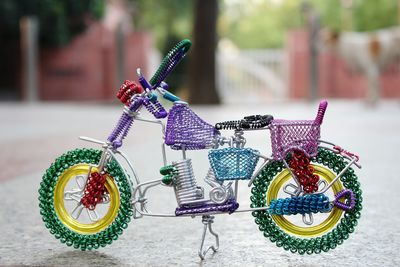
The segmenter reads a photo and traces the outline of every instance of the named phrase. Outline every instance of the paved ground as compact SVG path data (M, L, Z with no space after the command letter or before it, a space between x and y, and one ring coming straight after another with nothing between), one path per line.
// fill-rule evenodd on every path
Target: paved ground
M0 194L3 200L0 209L0 266L17 265L40 266L98 266L102 265L131 266L319 266L349 265L358 266L399 266L400 226L398 156L400 145L400 102L384 102L372 109L359 102L331 101L328 109L322 130L322 137L359 153L364 169L356 171L361 181L364 194L364 207L363 214L355 233L341 246L326 254L303 256L286 252L264 238L257 228L250 214L223 215L216 218L215 229L221 236L221 250L201 263L196 255L200 239L201 225L199 219L170 219L146 218L132 222L121 238L110 246L96 251L85 252L77 251L65 246L52 237L41 221L38 208L37 191L43 172L57 156L67 150L88 145L78 140L77 136L86 135L101 139L107 135L120 113L120 107L76 104L44 104L38 105L0 104L0 144L2 151L0 155ZM158 151L160 138L159 128L137 122L126 142L126 150L144 181L157 177L157 170L161 163L161 154L152 151ZM226 119L236 119L252 113L271 113L276 117L294 119L314 117L317 104L309 105L302 103L283 103L258 106L193 107L199 115L213 122ZM249 144L265 152L269 151L269 136L264 133L247 134ZM156 209L173 209L173 204L167 204L166 200L174 201L171 191L165 189L154 195ZM194 159L195 171L201 181L206 171L206 153L188 153ZM243 186L241 196L241 206L249 205L248 190ZM169 153L170 158L177 157L176 153Z

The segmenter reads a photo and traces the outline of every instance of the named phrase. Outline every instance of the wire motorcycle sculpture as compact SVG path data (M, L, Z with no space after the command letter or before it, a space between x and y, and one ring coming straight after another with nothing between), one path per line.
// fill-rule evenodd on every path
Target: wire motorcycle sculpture
M67 152L55 160L43 176L39 191L39 201L40 211L45 225L55 237L68 246L83 250L96 249L110 244L120 236L132 218L137 219L147 216L169 217L202 216L203 232L198 255L203 260L208 251L217 251L219 247L219 238L212 227L216 214L250 212L263 235L278 246L295 253L304 254L325 252L343 243L355 229L362 207L362 190L352 166L360 167L358 156L332 143L320 139L320 129L327 106L326 100L320 103L316 118L312 120L289 120L275 119L270 115L252 115L239 120L220 122L214 126L204 121L184 102L167 90L166 78L188 51L191 44L189 40L183 40L174 47L163 60L155 75L148 82L138 69L139 84L128 80L123 83L117 95L124 105L123 112L117 124L105 142L86 137L80 139L100 145L101 149L78 149ZM164 165L160 170L161 178L150 181L141 182L130 160L120 149L134 121L140 121L161 125L163 139L161 147ZM155 186L168 186L173 191L177 202L177 207L173 213L152 213L147 208L147 191ZM203 187L198 186L193 170L191 159L186 156L186 151L208 149L210 166L204 181L211 187L207 196ZM272 156L262 155L257 149L246 147L245 135L254 131L271 131ZM238 182L246 179L251 189L251 207L239 208ZM167 161L166 146L182 152L182 158L171 163ZM161 96L172 102L172 107L168 112L157 99ZM215 244L205 247L204 243L207 232L215 237ZM144 106L156 119L141 118L140 111ZM221 134L226 130L232 130L232 136L226 138Z

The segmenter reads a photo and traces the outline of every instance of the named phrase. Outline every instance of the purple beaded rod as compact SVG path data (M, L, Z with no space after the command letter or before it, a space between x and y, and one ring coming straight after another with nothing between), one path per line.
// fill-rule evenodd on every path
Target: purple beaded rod
M114 149L116 149L122 146L122 141L126 136L128 134L129 130L133 123L133 117L128 115L125 111L121 116L117 124L107 139L108 141L109 142L113 144ZM144 98L142 97L138 97L133 100L128 109L132 112L136 112L141 105L143 104Z
M175 212L176 216L187 215L198 214L202 214L210 212L226 212L231 213L235 211L239 206L235 199L231 199L224 203L225 204L206 203L200 206L196 207L187 207L183 206L176 208Z

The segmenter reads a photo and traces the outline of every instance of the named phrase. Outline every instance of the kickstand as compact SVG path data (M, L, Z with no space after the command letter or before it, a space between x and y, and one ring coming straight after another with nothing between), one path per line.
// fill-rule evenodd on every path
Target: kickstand
M210 249L214 251L212 252L217 252L217 251L219 248L219 239L218 234L214 232L212 228L212 224L214 221L214 216L208 215L203 215L202 218L202 223L204 224L204 228L202 238L201 243L198 254L202 261L203 259L204 261L205 256ZM207 233L207 227L211 234L215 236L215 247L214 245L210 246L203 250L205 238Z

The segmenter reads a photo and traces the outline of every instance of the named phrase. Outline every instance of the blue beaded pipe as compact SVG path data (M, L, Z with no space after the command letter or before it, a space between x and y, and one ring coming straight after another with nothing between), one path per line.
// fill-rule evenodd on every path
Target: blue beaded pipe
M291 215L311 213L317 213L321 212L322 213L331 211L333 207L330 203L329 199L326 195L322 194L316 194L314 195L307 195L299 197L288 198L282 199L273 199L270 203L268 210L269 214L276 215Z

